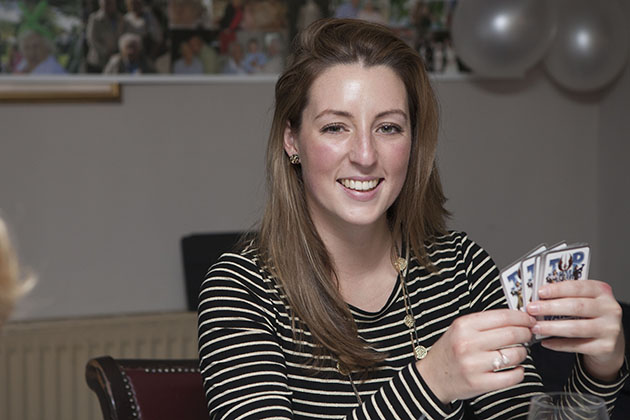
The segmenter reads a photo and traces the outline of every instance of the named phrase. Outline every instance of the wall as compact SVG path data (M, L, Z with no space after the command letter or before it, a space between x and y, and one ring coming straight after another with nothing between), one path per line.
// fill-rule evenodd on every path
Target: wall
M263 156L273 84L229 85L125 86L123 104L5 105L0 109L3 131L0 158L0 208L12 226L24 261L36 270L40 278L37 289L20 304L15 318L43 318L85 315L178 310L185 308L184 286L179 247L180 237L191 232L243 229L257 220L263 189Z
M259 216L264 194L263 154L272 106L273 81L242 84L232 82L189 85L125 85L122 104L0 105L0 209L11 225L24 261L40 275L38 287L20 304L14 319L31 319L178 310L186 308L178 239L187 233L203 231L225 231L248 228ZM624 243L609 232L611 227L629 224L622 214L611 212L613 195L601 191L602 180L617 177L612 168L621 168L626 158L615 149L598 157L603 144L616 143L630 133L624 113L628 89L628 75L606 95L584 97L561 92L537 69L520 81L437 80L435 84L440 99L443 122L439 160L454 227L468 231L503 266L541 242L588 241L594 248L593 275L616 273L622 269L602 268L601 258ZM622 277L610 277L619 297L630 302L630 289ZM613 134L599 128L603 113L618 115Z
M453 226L467 231L481 242L500 266L507 265L542 242L550 244L563 240L588 242L594 248L593 270L598 271L597 256L599 241L596 221L598 209L596 200L588 198L595 196L597 185L597 141L598 103L593 100L578 99L559 93L541 71L537 70L525 80L513 82L444 83L438 87L442 103L443 132L440 154L440 163L446 192L450 199L449 207L454 213Z
M630 303L630 280L624 262L628 260L628 247L626 240L630 235L630 173L628 165L630 154L630 67L629 64L613 88L604 99L599 109L598 154L600 167L596 199L600 207L598 223L603 252L600 254L601 278L606 279L615 284L615 290L622 290L624 300ZM620 3L625 9L626 15L630 20L630 0L625 0Z

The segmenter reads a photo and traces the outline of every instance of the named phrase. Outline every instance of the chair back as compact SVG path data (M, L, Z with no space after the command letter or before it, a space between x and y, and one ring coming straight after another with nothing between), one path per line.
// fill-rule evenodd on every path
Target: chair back
M114 359L108 355L89 360L86 367L86 380L89 386L98 396L104 420L168 420L172 419L185 420L208 420L209 416L197 360L158 360L136 359Z
M181 240L181 248L184 271L187 300L187 307L189 311L197 311L198 305L198 298L201 284L205 280L208 270L218 259L225 252L233 251L242 236L245 232L228 232L224 233L200 233L184 236Z

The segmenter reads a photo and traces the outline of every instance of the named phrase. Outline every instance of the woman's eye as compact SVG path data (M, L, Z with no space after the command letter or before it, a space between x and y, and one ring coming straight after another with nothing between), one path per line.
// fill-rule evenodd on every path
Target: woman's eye
M322 128L322 132L327 133L339 133L343 131L343 126L339 124L331 124Z
M381 126L380 126L377 131L384 134L393 134L402 132L402 130L398 125L392 124L385 124Z

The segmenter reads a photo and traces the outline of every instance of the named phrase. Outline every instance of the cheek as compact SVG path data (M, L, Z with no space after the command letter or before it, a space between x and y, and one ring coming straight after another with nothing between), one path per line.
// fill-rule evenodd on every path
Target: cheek
M307 196L318 201L327 201L326 197L333 193L340 163L340 156L342 158L339 148L333 145L319 142L312 142L307 146L303 145L300 151L300 155L302 160L302 176Z
M306 178L311 178L316 175L321 176L327 175L333 177L335 176L334 169L337 167L338 161L341 155L339 148L334 145L323 143L313 142L306 147L302 147L301 156L303 164L303 176Z
M411 142L406 142L399 145L391 151L389 158L390 158L390 164L396 174L403 178L400 180L401 186L406 176L407 170L409 162L411 149Z

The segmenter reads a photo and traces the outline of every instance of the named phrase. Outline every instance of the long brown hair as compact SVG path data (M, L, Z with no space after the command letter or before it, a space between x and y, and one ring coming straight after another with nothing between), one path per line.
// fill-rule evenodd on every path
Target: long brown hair
M358 336L357 326L338 289L333 262L310 217L306 202L300 167L290 164L283 147L283 135L288 123L295 132L300 130L302 113L308 101L309 90L314 80L326 69L336 65L360 63L365 67L387 65L402 79L406 89L411 122L412 144L407 176L399 196L387 212L395 243L406 239L420 262L427 263L423 242L429 237L445 232L445 220L448 214L444 206L445 199L435 164L438 124L438 111L435 97L420 56L386 27L357 20L345 19L324 19L314 23L295 38L288 64L275 87L275 111L267 149L267 171L268 199L257 241L261 255L267 262L269 270L279 281L291 307L295 334L296 323L309 330L316 345L338 359L340 363L353 370L371 368L386 356L367 347Z

